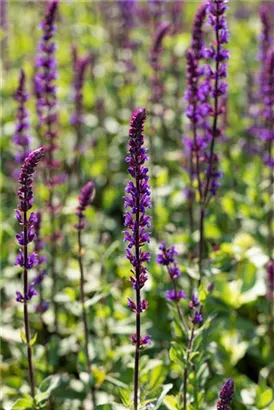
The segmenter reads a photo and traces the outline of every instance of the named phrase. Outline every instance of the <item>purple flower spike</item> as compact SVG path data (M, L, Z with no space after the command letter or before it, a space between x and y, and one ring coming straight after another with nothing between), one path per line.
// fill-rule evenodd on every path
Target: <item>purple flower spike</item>
M38 220L33 212L30 215L28 219L27 212L32 207L33 197L32 185L33 181L32 177L38 164L44 155L44 151L43 147L30 153L21 167L21 171L18 179L20 186L18 193L19 202L15 217L21 226L22 224L24 229L21 233L15 234L19 245L27 249L28 244L32 242L35 238L34 223ZM25 273L34 266L37 265L39 261L35 252L30 254L24 250L24 253L21 248L14 264L23 267ZM16 301L21 302L30 300L36 293L35 289L31 285L27 290L25 286L25 297L18 290L16 293Z
M95 192L95 186L93 182L89 181L82 189L78 199L79 203L79 204L76 210L76 215L77 215L79 219L78 223L74 225L76 229L83 229L85 226L84 213L86 209L94 198Z
M220 398L218 402L217 403L217 410L230 410L230 406L232 402L234 391L234 382L232 378L229 378L225 383L222 388L219 396Z
M135 182L129 181L126 187L125 207L131 207L131 212L126 213L125 218L125 226L129 228L129 231L125 231L124 239L129 243L126 251L127 255L135 270L135 277L132 277L131 280L135 289L141 289L144 285L147 278L146 269L143 263L149 260L150 254L147 252L143 252L141 248L150 241L149 233L145 231L150 225L150 218L146 213L146 209L151 207L150 190L148 183L148 168L144 165L146 160L148 159L147 150L143 147L144 141L143 131L146 112L144 108L139 108L134 112L130 123L129 138L129 156L125 159L129 165L128 170L129 174L134 178ZM133 247L135 250L135 256L132 251Z
M149 184L148 169L146 165L148 158L147 151L144 147L144 137L143 133L146 116L146 112L145 108L138 108L133 113L131 118L129 131L128 154L126 161L128 164L128 172L131 176L133 181L128 181L125 189L124 206L130 210L125 214L124 225L128 228L124 233L124 239L128 244L126 250L126 256L132 266L130 280L134 288L136 297L135 301L128 299L128 307L136 314L136 334L132 335L130 339L135 346L134 389L134 408L138 407L139 362L140 348L151 343L148 335L141 338L141 313L147 309L148 305L147 301L141 299L141 290L144 286L148 278L147 271L145 264L150 258L149 252L145 252L141 249L151 240L147 230L150 226L150 218L147 214L147 209L151 207L151 196Z
M71 118L71 124L75 127L77 135L77 141L76 148L79 149L80 147L81 127L83 123L83 93L84 79L86 71L88 67L91 62L90 56L78 57L78 52L76 46L72 46L73 64L74 72L73 95L73 99L75 110Z
M28 155L30 151L29 120L29 114L26 108L26 104L29 98L26 88L25 82L26 82L25 72L21 69L19 80L19 84L17 89L14 95L14 99L18 102L18 105L16 127L15 133L13 137L13 142L19 147L21 147L20 151L16 153L15 158L16 162L22 164L24 160ZM16 173L18 177L18 173L16 172Z
M197 59L200 59L202 56L202 51L204 44L203 34L202 27L204 23L206 18L207 6L206 1L199 6L197 11L195 17L192 30L192 41L191 45Z
M55 83L57 78L57 64L55 56L56 44L53 39L56 28L55 22L58 6L58 0L51 0L48 4L46 14L40 25L40 29L42 30L42 34L38 48L38 52L36 62L36 73L34 81L34 85L36 97L36 109L39 121L38 125L42 134L48 143L46 147L47 154L45 159L50 172L47 183L50 187L57 182L55 178L53 178L53 170L59 167L59 162L54 159L54 152L58 146L56 142L57 134L57 104L56 87Z

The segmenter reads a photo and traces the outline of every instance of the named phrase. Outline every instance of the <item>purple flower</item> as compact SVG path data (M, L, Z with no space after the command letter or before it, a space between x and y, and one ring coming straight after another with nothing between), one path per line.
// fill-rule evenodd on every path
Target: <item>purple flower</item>
M49 305L47 301L42 301L41 303L35 306L35 311L38 313L43 313L47 311L49 307Z
M85 226L84 216L84 212L89 205L93 199L95 194L95 187L94 182L90 181L86 183L86 184L82 189L78 199L79 203L79 204L76 210L76 215L77 215L79 219L78 223L74 225L76 229L83 229Z
M51 0L48 4L46 14L40 25L40 27L43 33L38 48L38 54L36 60L36 73L34 83L36 98L36 106L39 122L39 127L42 127L43 135L49 142L47 149L47 154L46 159L47 165L51 171L59 166L59 162L54 160L53 153L56 149L57 145L55 141L57 136L56 121L57 123L57 107L56 88L55 81L57 77L57 73L56 70L57 64L55 56L56 45L53 39L56 29L55 20L58 7L58 0ZM52 179L52 175L50 175L48 183L51 185L53 183Z
M152 94L151 99L152 102L155 103L162 99L164 91L164 85L159 77L159 73L162 69L160 61L161 56L162 52L162 43L165 36L169 33L170 29L170 24L167 22L162 22L157 28L153 39L149 57L152 69L153 69L153 75L151 79Z
M24 301L28 301L32 299L32 297L37 295L38 294L34 287L31 285L28 289L28 290L24 297L21 292L17 291L16 292L16 300L17 302L24 303Z
M192 39L191 46L196 58L199 59L202 57L202 50L204 45L204 41L202 27L205 21L206 17L207 6L206 2L203 2L198 8L195 17L192 30Z
M144 312L148 306L148 302L141 299L141 289L145 284L148 278L145 263L150 259L150 253L142 251L142 247L150 241L149 233L146 231L150 226L150 217L146 215L147 209L151 207L150 188L148 182L148 169L145 165L148 158L147 151L144 147L144 137L143 133L146 116L146 110L143 108L138 108L133 113L130 123L128 148L128 155L125 160L128 164L128 171L134 181L128 181L125 189L126 195L124 198L125 202L125 208L131 208L125 215L124 225L129 229L124 232L124 239L128 244L126 250L126 256L134 268L130 271L134 274L129 278L136 293L136 303L132 299L128 299L128 306L131 311L135 312L136 316L136 334L131 335L130 340L136 347L136 354L138 354L139 348L151 343L148 335L141 338L140 329L140 313ZM138 374L138 367L135 367L135 374ZM137 399L135 396L135 404Z
M18 197L20 201L18 206L18 210L22 212L28 211L32 206L33 193L32 188L32 182L33 184L32 176L34 172L37 165L42 158L44 154L44 149L43 147L31 152L25 160L22 166L18 181L21 186L18 191ZM18 234L18 242L20 239L23 245L29 240L34 238L34 234L32 230L26 241L23 234Z
M193 294L189 303L189 307L192 309L193 309L199 306L199 301L198 297L197 297Z
M186 299L186 296L183 290L176 291L174 290L167 290L166 293L166 300L169 301L173 301L177 302L181 299Z
M73 46L72 52L73 54L74 81L73 86L73 101L75 105L75 111L71 118L71 123L76 127L80 127L83 122L83 91L84 79L85 73L91 61L90 56L82 57L78 57L78 54L76 46Z
M149 233L145 231L150 225L150 218L146 213L146 209L151 207L150 190L148 183L148 169L144 164L148 158L147 151L143 146L144 142L143 129L146 116L146 112L144 108L139 108L133 113L130 125L129 136L129 155L126 159L129 174L134 178L135 182L129 181L126 187L125 207L131 207L131 212L126 212L124 225L130 230L125 232L124 240L128 242L127 251L127 257L134 267L135 277L130 278L134 286L141 288L147 279L146 270L143 263L149 260L149 253L144 253L141 249L145 244L149 242ZM132 250L133 247L135 250L135 256Z
M193 324L202 324L203 322L203 317L201 313L199 312L195 312L194 317L192 319Z
M177 265L175 258L178 254L174 246L172 246L168 248L167 249L164 240L158 249L161 251L157 256L156 258L156 262L162 265L167 266L169 275L170 275L171 279L176 279L181 276L181 272Z
M232 378L229 378L225 383L222 388L219 396L220 398L217 403L217 410L230 410L230 406L232 402L234 391L234 382Z
M151 345L151 339L150 335L145 335L144 337L140 337L140 341L139 346L142 347L146 346L147 345ZM134 334L130 336L130 340L133 345L136 345L137 343L137 336L138 335Z
M46 276L47 275L47 271L46 270L42 270L44 271L38 273L38 274L33 280L31 283L31 285L35 287L36 286L42 283L42 282Z
M132 299L128 298L128 306L131 311L136 313L137 311L141 313L148 309L148 301L146 300L141 300L138 307L138 310L136 305Z
M32 185L33 181L32 177L39 162L42 158L44 154L44 150L43 147L32 151L24 161L23 165L21 167L21 171L18 179L20 186L18 190L18 197L20 201L15 216L20 225L23 225L23 231L15 235L20 246L24 247L24 252L20 249L14 265L19 265L24 268L24 297L18 290L16 293L16 300L19 302L29 301L33 296L37 294L36 290L34 289L32 284L28 289L27 279L27 270L31 269L35 265L39 263L36 252L28 254L28 245L35 237L34 224L37 223L37 215L32 212L28 218L27 214L28 210L32 208L33 196Z
M29 128L29 114L26 108L26 103L30 97L26 91L25 80L26 79L25 74L23 70L21 70L19 80L19 84L17 89L14 95L14 99L18 102L18 106L16 118L17 119L15 133L13 137L13 141L17 146L22 148L15 155L15 160L20 164L22 164L24 160L28 155L30 151L29 147L30 143Z

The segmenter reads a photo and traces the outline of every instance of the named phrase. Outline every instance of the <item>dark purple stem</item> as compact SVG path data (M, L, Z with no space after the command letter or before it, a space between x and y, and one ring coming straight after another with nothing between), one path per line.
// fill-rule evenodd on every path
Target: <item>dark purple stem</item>
M140 271L139 243L139 231L140 209L140 202L139 204L140 192L139 179L137 175L136 180L137 197L136 204L136 225L137 227L135 235L135 241L136 247L135 245L136 267L136 307L140 306L141 298L140 287L139 283ZM134 410L138 410L138 393L139 371L140 346L141 319L140 316L140 312L138 308L136 310L136 338L135 355L134 378ZM136 157L136 163L138 160Z
M24 323L25 331L27 346L28 368L30 388L31 390L31 395L34 399L35 393L35 389L34 372L32 360L32 349L30 345L30 333L29 326L28 307L26 297L24 297ZM23 247L24 249L24 269L23 273L24 287L24 295L28 295L28 271L26 266L28 259L28 245L29 244L25 243ZM28 233L28 228L27 210L23 211L24 237L27 243ZM27 208L27 203L26 194L23 196L25 197L24 202L26 210Z
M92 371L91 367L91 363L88 346L89 333L88 330L88 322L86 312L85 303L85 299L84 282L85 284L84 271L82 257L82 246L81 233L82 229L80 227L78 230L78 259L80 274L80 292L82 311L82 317L84 328L85 343L86 365L86 369L88 374L90 375ZM96 407L95 387L91 387L91 401L92 407ZM82 218L80 215L78 221L80 226L82 222Z

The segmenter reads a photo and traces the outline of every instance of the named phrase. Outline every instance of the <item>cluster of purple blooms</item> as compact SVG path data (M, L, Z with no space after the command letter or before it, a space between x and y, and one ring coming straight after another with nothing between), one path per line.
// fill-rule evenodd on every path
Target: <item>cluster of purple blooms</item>
M87 208L94 197L95 191L95 186L93 182L89 180L81 190L81 192L78 199L79 203L79 204L76 210L76 215L77 215L79 219L78 223L73 226L77 229L80 230L84 229L85 225L85 217L84 213Z
M144 164L148 159L147 150L144 146L144 137L143 133L146 116L146 110L143 108L137 108L134 112L131 119L129 133L129 151L126 160L128 164L128 171L134 181L128 181L125 191L126 193L124 206L131 209L125 213L124 225L129 229L124 234L124 240L128 242L126 250L126 255L133 267L130 280L136 292L136 304L129 298L128 307L138 315L148 308L148 302L140 299L140 291L145 284L148 278L145 263L150 260L150 253L142 250L143 246L150 241L150 235L146 228L150 228L150 216L146 214L148 208L151 208L151 197L149 184L148 169ZM131 341L139 347L150 343L150 339L148 335L138 339L137 335L131 335Z
M267 55L265 75L265 83L263 89L263 97L264 107L263 116L265 120L265 126L261 132L261 138L267 142L268 146L268 151L265 155L264 160L267 165L271 168L274 168L274 158L272 150L273 150L274 134L274 126L273 128L274 120L274 48L269 50Z
M44 154L44 150L43 147L31 152L25 160L22 166L18 181L20 185L18 192L19 203L16 212L15 217L19 224L23 227L23 231L17 234L16 235L17 242L24 250L20 249L15 264L21 266L24 270L26 272L34 266L38 264L39 260L36 253L30 253L28 256L28 245L34 240L35 236L34 224L37 223L37 219L36 215L33 211L28 218L27 213L32 208L33 196L32 186L33 182L32 176L37 166ZM33 282L29 287L25 280L24 283L24 295L18 291L16 293L16 301L23 303L31 299L37 292L34 287Z
M36 60L36 73L34 82L37 101L36 106L39 122L39 127L43 127L45 138L50 142L46 148L48 154L46 158L47 166L51 169L57 168L59 165L58 161L53 159L53 153L57 148L56 140L57 134L56 126L57 118L57 114L56 109L57 105L56 88L55 81L57 77L57 64L55 54L56 48L56 44L53 40L54 34L56 30L55 20L58 7L58 0L52 0L48 5L47 11L44 19L41 23L40 27L43 32L38 48L38 56ZM51 185L54 181L49 181Z
M230 410L230 406L232 402L234 391L234 382L232 378L231 378L226 381L221 390L217 404L217 410Z
M73 91L73 101L75 105L75 111L71 118L71 122L73 126L79 127L83 124L83 91L84 77L89 64L90 64L90 56L78 57L78 51L75 45L72 49L73 61L74 76Z
M152 42L152 46L150 50L150 55L149 57L151 66L153 70L153 75L151 80L152 84L152 92L151 99L152 103L158 103L162 99L164 92L164 86L163 82L159 77L159 72L161 72L163 68L160 62L160 58L162 53L162 43L165 37L170 31L170 23L164 22L159 24L156 31Z
M156 258L156 262L161 265L166 266L168 272L173 284L174 289L166 291L166 299L177 302L181 299L185 299L186 296L183 290L177 290L175 280L181 276L181 272L178 266L175 258L178 254L178 253L174 246L167 248L164 240L159 247L160 252Z
M174 245L168 248L167 248L165 243L163 240L159 248L160 251L156 258L157 263L166 267L170 278L173 285L173 290L166 290L166 300L171 301L178 303L182 299L186 299L185 291L177 289L176 280L181 276L181 272L177 264L176 257L178 253ZM192 295L189 305L192 312L191 319L194 325L203 323L203 317L201 311L197 309L200 307L199 299L194 295Z
M29 130L30 126L29 121L29 115L28 111L26 107L26 103L30 97L26 91L26 79L25 72L21 69L19 80L19 84L17 89L14 95L14 99L18 102L18 106L16 118L16 126L15 133L13 137L13 141L19 148L20 146L20 151L16 152L15 157L15 161L21 165L30 152L30 141ZM18 176L19 172L15 175Z
M222 131L218 125L218 117L223 113L224 109L220 100L225 98L227 93L227 84L224 80L227 76L227 66L226 62L229 57L229 52L223 47L229 41L229 36L225 14L227 7L227 0L209 0L207 4L202 4L198 10L194 20L192 46L187 52L187 78L188 86L185 95L185 99L187 102L186 114L190 121L193 135L192 138L183 137L183 141L190 156L190 161L195 164L191 168L192 176L196 177L199 183L199 190L201 199L206 200L209 192L215 196L219 183L219 179L222 175L218 168L219 157L214 151L215 140L221 136ZM206 16L215 33L216 41L207 48L204 43L202 27L204 23ZM207 60L207 64L201 65L201 59ZM213 117L213 124L208 119L209 117Z

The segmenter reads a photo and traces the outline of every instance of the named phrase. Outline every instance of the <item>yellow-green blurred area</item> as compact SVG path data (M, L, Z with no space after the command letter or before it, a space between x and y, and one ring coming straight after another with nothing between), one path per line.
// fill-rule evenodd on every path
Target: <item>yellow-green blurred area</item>
M51 296L52 278L49 271L43 283L43 296L49 303L49 309L42 316L34 311L35 297L29 304L31 332L38 337L33 347L36 383L41 393L51 390L56 410L90 409L88 397L90 383L96 386L99 410L131 408L134 354L129 338L135 330L135 316L127 307L127 298L134 295L129 281L131 266L125 255L125 244L123 240L124 188L129 177L126 161L129 123L133 109L144 105L148 111L144 134L150 158L148 166L152 193L152 235L147 250L153 254L148 267L149 279L142 292L150 306L142 318L142 333L151 335L152 345L142 352L140 366L141 409L180 410L181 390L186 350L186 337L179 324L174 306L165 300L165 291L171 287L169 276L163 267L156 263L156 255L162 239L169 245L175 244L179 253L178 261L182 274L178 285L189 297L191 288L199 278L197 265L198 225L191 233L186 189L190 186L186 169L187 155L181 139L189 131L189 121L185 114L186 65L185 54L190 44L193 19L200 2L184 0L178 9L180 14L174 14L175 1L143 2L136 0L132 25L128 30L118 1L71 1L59 3L56 35L57 47L58 147L54 156L62 162L60 172L69 174L67 181L55 189L55 200L61 210L56 216L56 229L62 234L56 245L57 293L54 300L58 305L59 334L55 334ZM267 298L266 264L270 258L268 241L269 221L268 216L273 204L268 188L270 175L262 156L253 152L252 147L261 145L248 133L254 122L249 109L250 78L257 78L261 64L258 58L261 26L259 9L263 2L230 0L227 14L229 31L228 94L227 116L224 120L225 136L217 141L216 149L220 157L221 185L207 210L205 221L205 247L204 282L199 295L203 303L204 324L198 331L189 378L189 410L214 410L221 386L228 377L234 377L235 392L232 410L274 410L272 393L274 366L270 335L272 305ZM2 409L30 409L25 346L20 337L23 321L23 306L15 301L15 291L22 289L21 268L13 265L19 249L14 235L21 229L14 217L17 200L18 183L14 176L16 147L12 140L15 130L17 103L13 97L18 84L20 69L25 69L29 101L31 148L36 148L47 141L38 132L34 85L35 63L41 31L39 27L47 5L45 1L1 1L1 130L2 248L1 267L2 333L1 351ZM96 198L86 212L87 225L83 232L84 261L92 372L91 378L85 371L84 336L81 313L77 251L76 210L80 188L91 178L96 184ZM71 172L75 157L76 132L70 121L74 111L72 45L77 47L79 56L90 55L91 63L86 72L83 89L84 114L83 135L80 157L80 174ZM151 101L153 72L150 61L150 51L156 29L164 21L170 22L172 28L162 44L160 79L165 88L162 98L156 102ZM35 175L33 211L42 210L42 235L45 240L44 255L50 260L50 217L47 206L48 188L43 181L42 170ZM186 321L190 313L187 299L180 302ZM264 3L272 17L272 31L274 24L273 0ZM36 409L51 409L42 395ZM205 39L210 42L212 37L211 27L205 25ZM151 15L153 7L160 7L156 17ZM198 196L193 217L198 218ZM131 46L125 46L124 37L130 38ZM35 270L30 270L30 280L35 276Z

